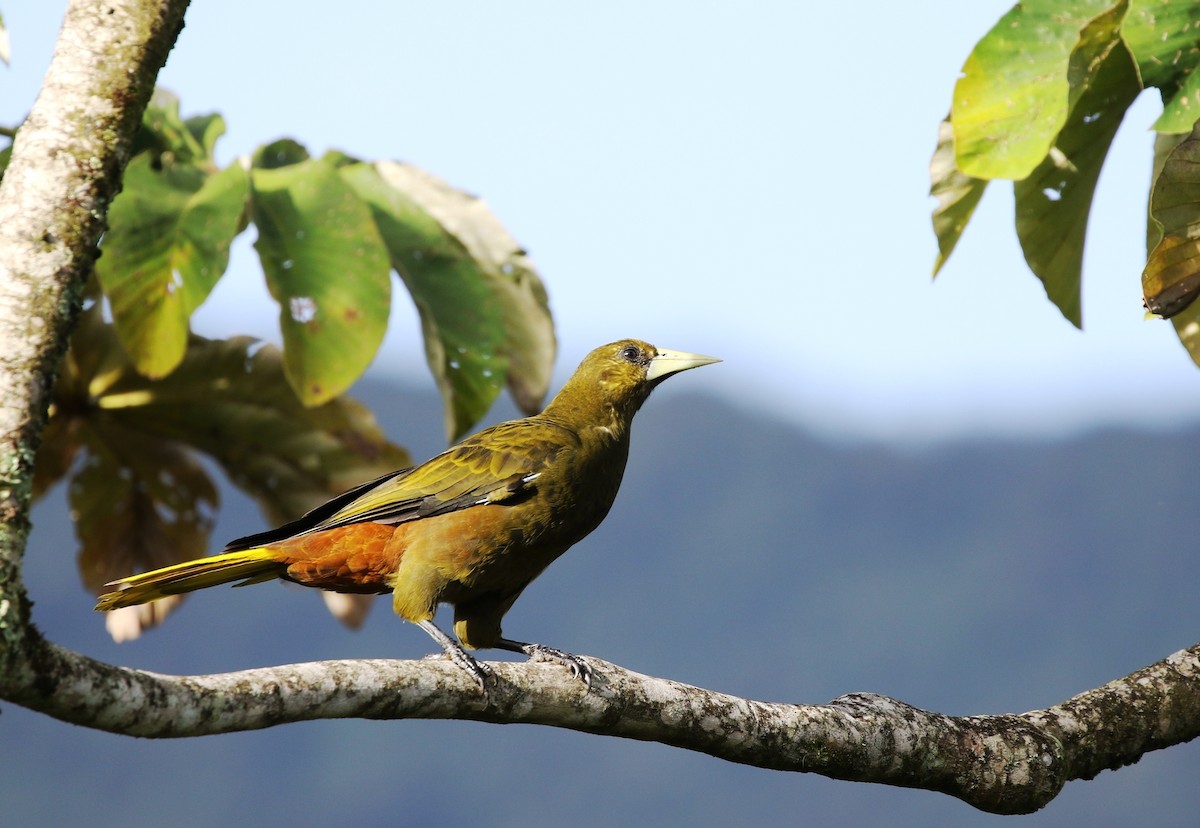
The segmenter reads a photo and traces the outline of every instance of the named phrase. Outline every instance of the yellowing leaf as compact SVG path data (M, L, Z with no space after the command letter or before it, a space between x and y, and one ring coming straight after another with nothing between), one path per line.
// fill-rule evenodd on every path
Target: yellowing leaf
M230 245L240 231L248 195L247 173L237 164L214 174L196 166L169 163L156 167L150 153L140 154L127 166L123 190L109 210L109 229L103 240L104 255L96 262L96 273L110 301L117 331L140 372L151 377L164 377L178 365L187 346L191 313L205 300L228 265Z
M1015 180L1027 177L1048 154L1069 113L1068 65L1083 25L1115 4L1105 0L1080 0L1066 4L1052 0L1033 0L1015 5L975 47L965 63L954 90L951 120L954 126L954 141L958 168L966 175L981 178L1007 178Z
M953 129L948 118L939 124L938 143L930 163L931 193L939 201L932 214L932 222L939 245L939 251L933 270L935 277L951 254L984 192L988 182L965 175L956 167L953 142Z
M1150 213L1155 227L1160 229L1159 240L1151 252L1142 276L1145 306L1151 312L1170 319L1188 308L1200 294L1200 129L1193 129L1192 134L1167 153L1160 172L1153 184ZM1183 320L1177 330L1188 328L1190 320ZM1189 350L1195 359L1196 353L1189 345Z

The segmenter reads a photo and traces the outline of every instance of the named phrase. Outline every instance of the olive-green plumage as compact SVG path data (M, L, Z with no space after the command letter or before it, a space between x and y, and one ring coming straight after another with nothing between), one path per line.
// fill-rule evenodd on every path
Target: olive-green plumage
M339 496L291 524L230 542L224 553L125 578L110 584L121 588L100 596L96 609L106 611L233 581L249 583L278 578L339 592L392 593L395 613L425 629L456 662L485 684L487 672L431 621L440 602L455 607L455 631L461 643L471 648L497 647L560 660L587 682L587 668L570 654L502 637L501 619L522 591L552 561L599 525L613 503L626 465L632 418L654 387L670 374L718 361L701 355L660 350L639 340L623 340L593 350L541 414L489 427L420 465L395 472Z

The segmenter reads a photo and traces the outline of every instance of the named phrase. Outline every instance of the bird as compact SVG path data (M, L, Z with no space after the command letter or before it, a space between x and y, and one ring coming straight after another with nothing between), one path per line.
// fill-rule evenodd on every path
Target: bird
M230 541L222 553L124 577L106 585L116 589L99 596L95 610L109 611L226 583L242 586L278 579L336 592L392 595L394 613L424 630L452 662L466 670L486 694L491 671L466 651L495 648L561 664L590 689L591 670L581 658L557 648L505 638L500 621L525 588L553 561L596 528L607 515L620 487L629 452L631 420L655 387L674 374L721 360L698 354L661 349L638 339L624 339L592 350L540 414L487 427L423 463L395 471L351 489L284 526ZM453 605L455 640L433 622L439 604Z

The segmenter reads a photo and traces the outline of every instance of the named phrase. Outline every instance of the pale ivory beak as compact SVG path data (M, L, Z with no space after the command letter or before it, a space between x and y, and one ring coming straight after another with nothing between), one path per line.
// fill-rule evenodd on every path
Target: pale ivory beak
M686 370L710 364L720 362L718 358L692 353L659 349L656 356L652 358L647 368L647 381L654 381L663 379L673 374Z

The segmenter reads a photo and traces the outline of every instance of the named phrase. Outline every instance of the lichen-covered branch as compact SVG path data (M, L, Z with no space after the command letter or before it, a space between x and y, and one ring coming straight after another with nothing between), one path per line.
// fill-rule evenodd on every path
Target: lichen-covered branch
M883 696L853 693L825 705L780 704L749 700L630 671L590 658L596 676L590 691L556 664L493 663L497 683L485 698L465 671L446 661L332 661L265 668L219 675L170 677L103 664L43 642L38 644L18 693L8 688L10 700L73 723L141 737L172 738L263 728L296 721L330 718L405 719L456 719L549 725L605 735L651 741L705 753L725 760L777 770L813 772L834 778L920 788L951 794L984 811L1027 814L1048 804L1069 780L1090 778L1102 769L1131 763L1147 751L1190 740L1200 733L1200 644L1149 667L1048 709L1021 714L954 717L929 712Z
M121 173L158 73L182 25L187 0L73 0L68 5L56 49L41 92L16 137L9 165L0 184L0 675L7 675L13 659L18 659L28 623L27 604L19 573L27 535L33 460L56 373L103 228L108 205L119 189Z

